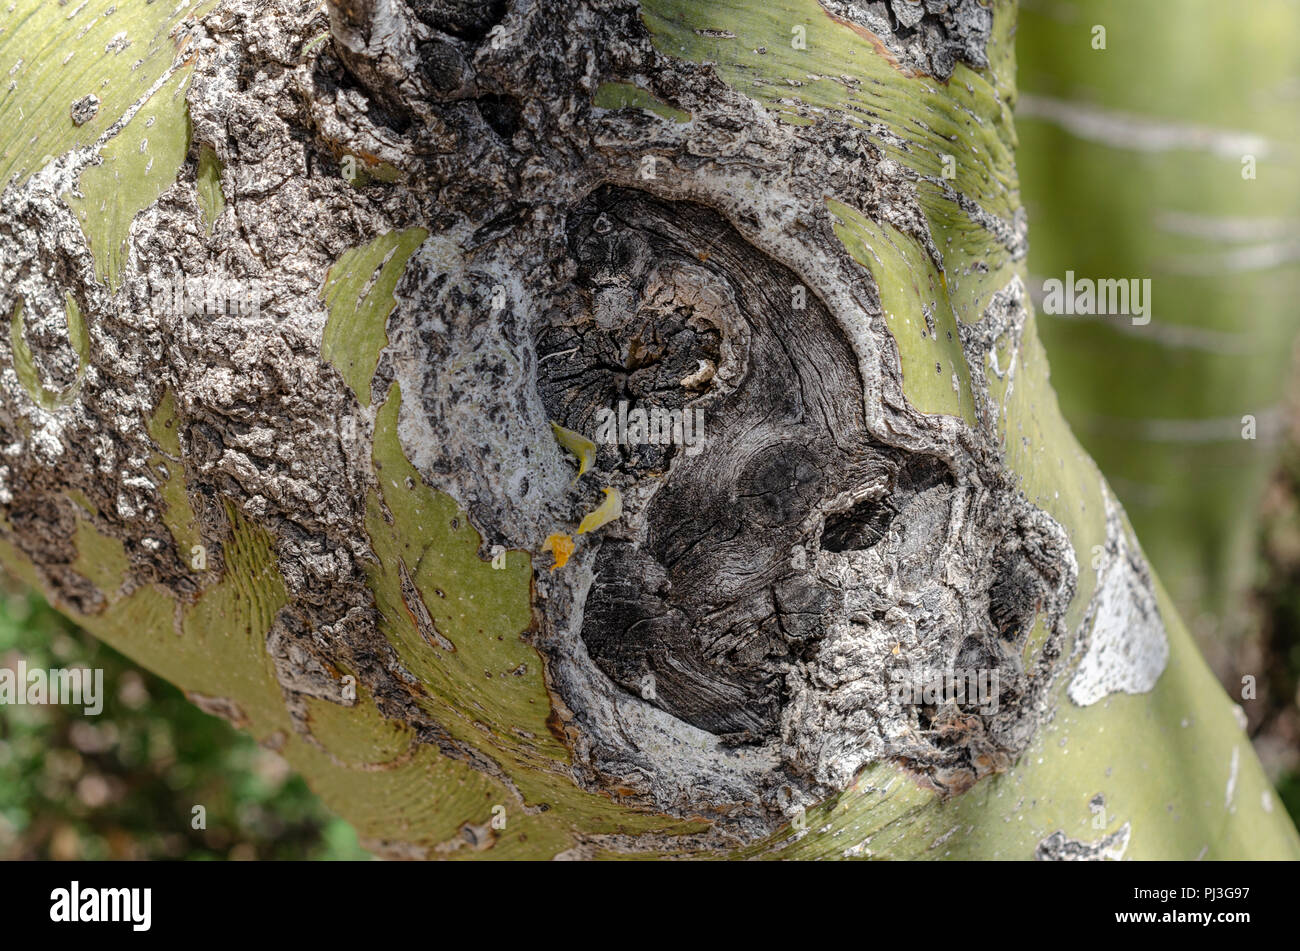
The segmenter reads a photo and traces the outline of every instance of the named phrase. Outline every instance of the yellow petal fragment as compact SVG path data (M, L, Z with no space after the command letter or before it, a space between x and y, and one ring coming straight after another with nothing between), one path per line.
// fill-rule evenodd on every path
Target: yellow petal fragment
M605 499L598 508L584 517L577 530L577 534L583 534L593 531L601 526L617 519L622 515L622 507L621 494L617 488L604 488Z
M556 533L547 537L542 546L542 550L553 553L555 563L550 570L552 571L563 566L568 560L575 548L575 542L571 536L561 533Z
M579 477L589 470L595 461L596 449L595 443L578 433L567 429L551 421L552 428L558 442L577 457L579 461Z

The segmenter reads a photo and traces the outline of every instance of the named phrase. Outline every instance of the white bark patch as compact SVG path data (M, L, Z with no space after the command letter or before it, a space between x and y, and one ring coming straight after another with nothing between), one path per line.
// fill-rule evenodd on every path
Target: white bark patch
M1277 144L1262 136L1252 133L1160 119L1156 117L1114 111L1076 102L1022 94L1017 103L1017 119L1037 119L1055 124L1078 138L1115 148L1157 153L1177 150L1207 152L1219 158L1235 161L1247 153L1261 159L1282 151Z
M1240 761L1240 747L1234 746L1232 753L1228 778L1225 791L1225 810L1231 810L1233 805L1237 783Z
M1095 842L1087 842L1067 838L1064 832L1059 830L1042 840L1036 848L1035 859L1039 861L1119 861L1125 853L1130 840L1131 830L1130 824L1126 823L1113 833Z
M1068 689L1069 699L1081 706L1087 706L1112 693L1145 693L1152 689L1166 665L1169 649L1164 626L1156 601L1151 577L1142 554L1128 536L1118 506L1108 488L1103 486L1107 509L1108 543L1102 557L1098 588L1082 626L1086 632L1091 624L1083 656Z

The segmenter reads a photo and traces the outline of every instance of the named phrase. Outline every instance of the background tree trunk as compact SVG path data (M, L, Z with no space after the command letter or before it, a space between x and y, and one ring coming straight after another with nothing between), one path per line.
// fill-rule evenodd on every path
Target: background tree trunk
M1045 316L1042 331L1064 413L1114 486L1174 601L1224 682L1263 673L1246 644L1255 623L1244 610L1258 564L1255 552L1261 491L1277 462L1299 315L1293 303L1299 291L1300 125L1297 121L1295 65L1300 46L1300 12L1292 4L1263 2L1242 18L1218 3L1184 0L1173 7L1094 0L1086 4L1025 3L1019 21L1019 158L1033 230L1032 285L1071 269L1080 276L1152 278L1152 311L1146 324L1099 318ZM1096 26L1105 29L1103 50L1091 42Z
M1026 288L1026 232L1014 165L1013 5L1006 2L521 2L474 6L445 2L277 3L122 4L110 15L29 1L0 16L0 63L12 83L0 103L0 306L12 317L0 386L2 561L93 632L281 752L378 853L395 856L590 857L619 853L866 857L1295 857L1300 846L1232 713L1142 556L1123 513L1058 413ZM699 445L600 442L602 421L620 405L704 413ZM995 703L913 702L896 691L900 675L956 667L996 675Z

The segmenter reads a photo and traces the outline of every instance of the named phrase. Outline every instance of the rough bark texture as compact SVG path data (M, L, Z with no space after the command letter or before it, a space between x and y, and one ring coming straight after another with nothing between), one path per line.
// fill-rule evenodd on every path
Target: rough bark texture
M141 97L85 120L80 75L45 81L18 66L5 110L64 96L69 107L8 152L0 231L0 307L13 318L0 389L2 557L79 620L287 755L377 851L396 856L662 854L1067 856L1289 854L1297 847L1232 719L1155 583L1116 503L1058 417L1024 286L1025 231L1013 166L1012 6L971 0L879 3L424 2L257 3L227 0L177 20L140 3L117 53L149 47ZM598 417L619 405L704 413L701 445L596 443ZM996 672L996 704L899 702L892 672L959 668ZM1210 803L1178 766L1194 749L1233 765L1227 803ZM189 275L219 281L236 301L198 314L168 291ZM1125 743L1140 744L1193 710L1201 728L1127 760ZM40 17L2 35L0 66L28 57ZM1100 786L1119 812L1089 830Z

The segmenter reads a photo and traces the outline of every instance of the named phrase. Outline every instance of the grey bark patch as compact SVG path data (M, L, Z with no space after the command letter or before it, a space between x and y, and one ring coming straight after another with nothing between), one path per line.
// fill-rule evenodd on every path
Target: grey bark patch
M977 69L989 66L986 50L991 32L993 18L991 9L977 0L838 0L819 0L823 8L836 17L870 30L907 66L941 80L949 80L959 60Z
M1117 861L1122 859L1129 843L1131 832L1130 824L1126 822L1116 831L1094 842L1086 842L1069 838L1060 829L1040 841L1035 851L1035 859L1039 861L1101 861L1108 860Z
M410 5L417 18L432 27L462 39L473 41L481 40L496 23L504 16L507 6L506 0L410 0Z
M70 117L75 126L81 126L92 120L97 114L100 104L99 98L93 94L89 94L71 103L70 112Z
M314 697L347 706L354 702L343 698L341 678L329 671L319 649L312 641L309 624L291 607L285 607L278 613L267 635L266 648L276 669L277 681L288 694Z
M412 700L418 688L380 632L362 565L372 556L363 525L371 446L367 419L340 378L319 356L325 308L319 293L325 273L345 251L389 231L413 225L409 198L381 188L362 193L325 168L334 148L396 159L403 150L370 118L376 113L329 55L302 59L300 51L327 23L312 4L231 0L188 29L195 38L187 103L195 144L175 183L132 222L117 293L96 278L94 257L61 194L75 188L78 173L96 158L95 148L70 151L23 183L6 182L0 208L0 310L8 314L18 298L24 300L25 335L40 374L51 386L73 379L78 365L64 319L65 293L77 299L90 337L90 359L77 400L48 413L34 404L10 371L0 375L0 440L15 447L2 470L7 540L30 557L54 602L92 616L117 592L100 592L72 567L77 557L70 489L95 508L80 517L125 548L126 595L148 583L176 596L178 618L204 581L223 577L231 506L270 534L291 601L266 643L295 728L305 733L305 697L344 701L333 669L352 671L384 715L408 724L424 742L501 780L500 766L447 736ZM183 475L208 559L207 577L193 571L163 522L162 474L149 461L160 450L145 426L168 389L174 396L181 459L167 459L167 469ZM159 302L158 290L188 277L264 283L268 293L258 314L185 315ZM198 150L210 146L224 166L222 186L231 210L210 238L201 226L195 179ZM247 717L230 699L199 694L193 702L242 725ZM11 363L7 334L0 338L0 354Z

